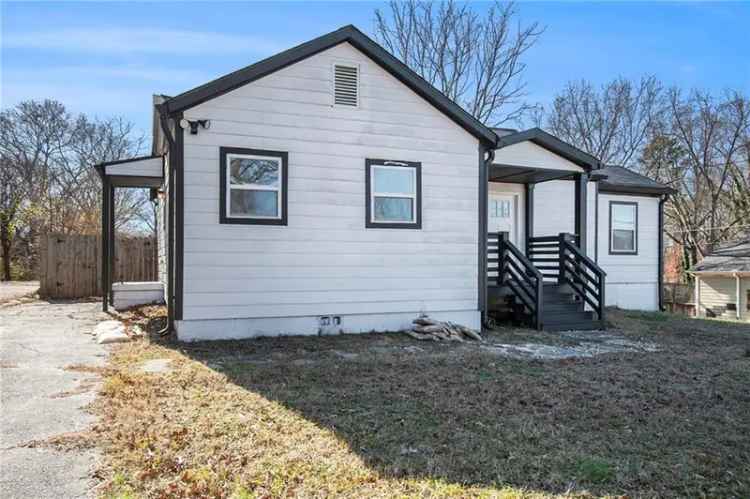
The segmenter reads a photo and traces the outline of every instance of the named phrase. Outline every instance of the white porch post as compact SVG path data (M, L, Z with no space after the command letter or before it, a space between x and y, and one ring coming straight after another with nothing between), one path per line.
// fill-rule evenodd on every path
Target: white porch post
M741 286L741 279L739 274L735 273L735 291L736 301L735 299L736 307L736 319L740 321L741 315L741 308L742 302L740 294Z
M700 277L697 275L695 275L695 287L694 291L695 313L696 318L700 317Z

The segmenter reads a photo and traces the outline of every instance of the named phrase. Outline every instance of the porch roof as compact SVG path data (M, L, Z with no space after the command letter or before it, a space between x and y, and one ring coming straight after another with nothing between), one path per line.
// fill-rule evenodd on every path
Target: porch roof
M109 187L132 187L153 188L162 186L164 175L164 156L144 156L134 158L100 163L94 166L102 179Z
M639 194L654 195L671 194L675 190L664 184L655 181L650 178L621 166L609 165L598 170L597 172L607 177L600 181L600 191L605 192L629 194Z
M533 184L552 180L571 179L579 172L565 170L538 168L494 163L489 166L488 177L488 181L493 182L515 183L522 184Z

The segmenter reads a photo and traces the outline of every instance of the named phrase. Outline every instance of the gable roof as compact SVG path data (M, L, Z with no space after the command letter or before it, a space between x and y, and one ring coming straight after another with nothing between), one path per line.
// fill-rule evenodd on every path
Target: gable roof
M750 236L722 245L710 253L700 262L693 267L690 271L697 272L750 272Z
M496 147L498 149L522 142L526 141L530 141L574 163L588 171L600 168L600 162L597 158L567 143L537 127L523 131L512 133L507 133L508 129L500 129Z
M443 94L383 48L352 25L348 25L339 29L309 41L226 75L166 100L160 107L169 114L178 113L298 62L341 43L348 42L367 56L467 131L485 143L494 145L496 140L495 133Z
M600 181L599 186L600 191L607 192L631 194L647 194L654 195L669 194L675 191L672 188L655 181L650 178L621 166L609 165L602 168L597 172L607 177Z

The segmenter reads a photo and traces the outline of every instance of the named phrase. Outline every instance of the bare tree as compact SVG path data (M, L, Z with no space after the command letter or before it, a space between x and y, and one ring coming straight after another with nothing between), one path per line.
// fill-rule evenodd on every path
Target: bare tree
M750 230L750 160L748 154L750 139L750 100L738 92L728 92L719 98L712 97L708 92L695 91L685 94L676 88L667 92L668 107L663 125L653 134L641 158L641 167L644 172L676 189L666 209L668 235L684 247L684 267L690 267L716 245Z
M143 142L143 138L134 136L132 125L119 119L103 120L90 120L83 115L74 117L56 100L22 102L13 108L0 112L0 159L2 166L2 189L0 193L0 236L2 240L4 269L9 268L14 247L22 242L26 250L27 266L33 265L35 253L34 244L39 234L47 231L89 233L98 231L101 190L100 180L91 166L99 162L130 157L137 154ZM117 197L118 226L129 223L144 206L142 194L132 193ZM4 270L4 279L10 274Z
M546 128L553 134L602 160L605 164L616 164L624 166L632 166L637 162L651 130L657 125L664 107L662 86L654 76L646 76L636 83L619 77L597 89L588 81L569 82L561 92L555 96L551 109L546 118Z
M378 39L387 49L452 100L461 105L480 121L491 126L518 121L534 107L524 102L527 87L522 77L527 65L522 62L522 56L537 40L544 30L536 22L521 27L514 4L495 2L485 15L479 15L468 3L458 4L452 0L436 3L427 1L409 0L402 2L391 0L387 14L379 9L375 10L375 30Z

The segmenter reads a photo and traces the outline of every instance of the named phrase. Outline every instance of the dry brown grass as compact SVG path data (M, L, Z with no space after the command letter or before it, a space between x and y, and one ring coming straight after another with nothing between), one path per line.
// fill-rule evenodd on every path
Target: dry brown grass
M599 496L750 497L750 360L745 355L750 339L747 326L682 319L663 315L612 313L612 321L626 337L658 342L664 350L650 354L629 353L566 361L519 361L494 356L470 345L418 344L402 335L372 335L314 338L286 338L185 345L146 339L116 347L95 409L102 419L97 427L106 457L104 495L115 497L497 497ZM491 339L512 342L565 339L528 331L504 330L492 334ZM144 374L137 368L145 359L172 358L168 374ZM148 324L148 313L132 319ZM345 359L336 351L360 354ZM403 349L416 344L422 352Z

